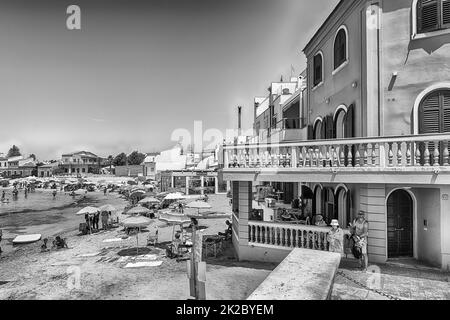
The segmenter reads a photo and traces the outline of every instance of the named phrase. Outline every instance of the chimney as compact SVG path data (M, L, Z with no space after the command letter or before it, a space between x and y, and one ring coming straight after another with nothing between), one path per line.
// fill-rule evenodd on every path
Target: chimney
M242 123L241 124L242 116L242 107L240 106L238 106L238 133L239 137L241 135Z

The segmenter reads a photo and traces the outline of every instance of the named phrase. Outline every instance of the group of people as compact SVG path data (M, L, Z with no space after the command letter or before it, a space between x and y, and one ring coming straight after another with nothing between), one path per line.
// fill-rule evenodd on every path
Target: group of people
M339 253L343 252L343 245L344 236L347 236L352 243L352 253L359 261L361 268L365 270L368 268L368 262L367 245L369 224L365 217L365 211L359 211L357 218L352 221L349 226L350 232L346 233L340 228L338 220L332 220L331 225L332 229L328 233L327 239L329 243L329 251Z
M96 230L97 232L100 228L99 227L99 222L101 217L102 227L103 230L107 230L109 227L109 221L112 215L111 211L97 211L96 213L92 215L88 214L85 214L85 218L86 224L87 229L92 232L92 231Z
M54 241L52 243L52 248L60 249L69 248L67 242L65 238L64 239L59 236L56 236ZM41 246L41 252L46 252L51 250L47 247L48 239L49 238L45 238L43 239L43 243Z

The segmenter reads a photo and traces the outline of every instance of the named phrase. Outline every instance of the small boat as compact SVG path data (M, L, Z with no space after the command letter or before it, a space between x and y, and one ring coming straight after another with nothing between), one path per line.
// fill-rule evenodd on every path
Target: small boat
M16 237L13 241L13 244L24 244L33 243L39 241L41 238L41 234L31 234L27 235L20 235Z

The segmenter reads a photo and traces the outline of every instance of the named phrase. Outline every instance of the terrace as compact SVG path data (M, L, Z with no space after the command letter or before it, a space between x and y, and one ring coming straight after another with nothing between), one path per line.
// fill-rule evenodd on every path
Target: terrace
M226 179L232 181L276 181L297 182L376 183L430 183L437 184L450 182L450 163L449 150L450 134L435 134L433 135L419 135L323 140L258 144L252 144L230 145L224 146L224 170Z

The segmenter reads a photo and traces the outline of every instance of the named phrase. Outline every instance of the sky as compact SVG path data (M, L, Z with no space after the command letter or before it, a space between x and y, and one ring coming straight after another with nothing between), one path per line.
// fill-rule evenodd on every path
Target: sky
M252 126L254 96L266 96L270 82L290 78L292 65L298 75L305 67L305 60L302 50L308 41L337 4L338 0L144 0L83 0L0 0L0 152L6 153L12 144L16 144L25 155L33 153L41 160L59 159L61 154L84 149L105 156L136 150L143 152L160 151L171 147L177 142L170 140L174 131L184 128L193 134L194 121L202 121L202 129L217 129L223 131L237 128L237 106L243 106L243 128ZM77 4L81 10L81 30L67 30L67 6Z

